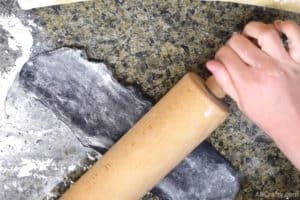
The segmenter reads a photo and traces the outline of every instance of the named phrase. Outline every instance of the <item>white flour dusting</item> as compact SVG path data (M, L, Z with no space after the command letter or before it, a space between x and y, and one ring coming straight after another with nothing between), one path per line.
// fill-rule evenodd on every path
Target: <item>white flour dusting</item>
M50 159L43 161L27 159L22 159L22 168L21 166L20 170L18 174L18 177L21 177L32 176L32 171L35 170L43 171L47 170L47 169L50 165L52 161L51 159Z
M49 41L45 41L46 35L41 25L36 25L34 21L26 18L31 16L0 16L0 27L4 43L0 45L3 50L0 65L0 184L0 200L5 199L22 200L20 199L36 200L57 198L58 193L55 187L60 189L62 184L68 184L72 182L70 174L75 175L78 169L87 169L91 162L88 158L96 160L100 155L92 149L83 146L70 128L57 118L54 113L35 98L34 94L25 90L18 80L18 75L24 64L32 55L41 53L46 49L50 50L53 46ZM35 41L40 40L40 48L33 40L34 36ZM7 116L2 114L6 111ZM8 60L7 64L4 60Z
M15 40L11 38L8 38L8 44L11 49L16 51L19 50L19 47Z
M1 75L0 78L0 117L5 117L5 103L7 94L13 82L20 71L22 67L30 57L31 53L31 48L33 45L33 38L31 32L31 28L23 25L20 19L12 15L13 16L0 16L0 26L8 32L9 32L12 38L8 38L9 45L12 50L21 50L22 55L18 58L13 66L11 66L10 71Z

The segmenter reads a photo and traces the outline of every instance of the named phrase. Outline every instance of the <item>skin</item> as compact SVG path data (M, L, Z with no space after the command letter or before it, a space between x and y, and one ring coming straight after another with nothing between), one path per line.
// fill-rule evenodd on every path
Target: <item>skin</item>
M234 99L243 113L247 116L270 136L281 150L296 167L300 170L300 83L300 28L294 21L282 21L278 20L271 24L266 24L259 22L251 22L247 24L241 34L235 34L228 40L226 44L216 52L215 59L207 62L207 67L213 74L220 85L229 96ZM284 34L288 37L288 45L285 47L279 35Z

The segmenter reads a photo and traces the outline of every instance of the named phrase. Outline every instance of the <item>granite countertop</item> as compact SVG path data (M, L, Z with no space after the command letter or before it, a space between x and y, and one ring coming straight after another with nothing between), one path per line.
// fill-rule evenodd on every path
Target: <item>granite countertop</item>
M41 9L38 13L47 29L51 39L58 46L83 47L87 49L88 55L91 59L100 60L108 63L114 71L115 77L127 84L134 84L140 87L144 94L157 101L169 89L188 71L196 71L206 78L208 74L204 66L205 61L213 56L215 52L230 36L233 32L240 31L245 24L252 20L260 20L266 22L271 22L275 19L293 19L300 23L300 15L269 9L259 8L251 6L223 3L195 1L156 1L152 0L144 1L123 1L100 1L74 5ZM225 100L231 110L231 114L227 121L213 133L209 140L216 149L231 162L235 169L240 173L241 183L241 190L237 199L272 198L272 195L294 193L299 192L300 182L300 174L281 153L270 139L244 116L239 111L236 106L229 98Z
M204 66L205 61L212 57L218 48L229 38L232 33L240 31L245 24L253 19L271 23L275 19L293 19L300 23L300 15L281 11L237 4L194 1L156 1L152 0L142 1L121 0L111 1L96 1L49 8L44 8L32 11L40 18L35 18L34 22L45 29L47 33L44 39L55 45L49 49L64 47L73 47L86 49L88 56L91 60L104 62L112 69L116 78L123 83L137 86L148 97L154 101L159 100L187 71L194 71L206 78L209 74ZM225 123L214 132L208 140L233 166L239 174L241 181L241 191L236 199L270 199L284 195L299 194L300 182L300 174L280 152L270 138L246 118L237 108L234 102L228 98L224 100L230 109L231 114Z

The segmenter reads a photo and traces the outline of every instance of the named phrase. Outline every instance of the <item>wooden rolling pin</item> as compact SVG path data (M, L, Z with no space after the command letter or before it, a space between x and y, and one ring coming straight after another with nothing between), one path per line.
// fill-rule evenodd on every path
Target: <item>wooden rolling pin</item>
M205 0L208 1L216 1L229 2L243 4L247 4L251 5L267 7L282 10L289 11L293 12L300 13L300 1L298 0Z
M216 96L221 97L225 95L213 78L209 78L206 85L202 79L194 73L188 73L144 116L84 175L62 196L60 200L137 200L150 190L203 141L219 125L224 121L228 114L227 110L211 93L206 90L206 86L211 89Z

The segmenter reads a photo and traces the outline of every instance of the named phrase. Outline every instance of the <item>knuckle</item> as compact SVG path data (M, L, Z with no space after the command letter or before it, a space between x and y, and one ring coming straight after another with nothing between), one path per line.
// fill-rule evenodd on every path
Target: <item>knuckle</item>
M260 22L256 21L252 21L247 24L246 25L244 28L244 32L247 33L252 33L259 32L262 28L263 30L263 27L267 26L267 24Z
M245 25L244 30L247 30L251 28L257 24L259 22L255 21L251 21Z
M276 66L268 68L264 74L264 82L272 84L277 83L278 83L278 81L287 77L287 73L279 67L274 67Z

